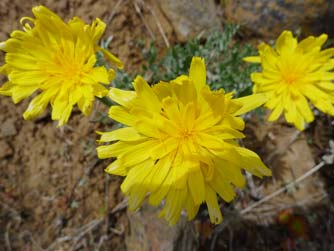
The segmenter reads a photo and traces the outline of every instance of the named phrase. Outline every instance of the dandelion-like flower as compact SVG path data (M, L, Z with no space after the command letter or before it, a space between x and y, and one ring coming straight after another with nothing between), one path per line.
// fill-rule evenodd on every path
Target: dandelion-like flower
M37 96L33 98L23 115L25 119L32 119L42 114L50 102L52 109L52 120L59 120L59 125L65 124L70 116L73 106L77 104L82 113L86 115L90 113L95 96L100 97L106 96L108 92L104 85L109 83L116 73L112 70L107 71L105 67L96 67L96 51L102 51L109 60L119 68L123 67L122 62L106 50L101 48L97 44L104 31L106 25L99 19L94 20L91 25L86 24L80 19L75 17L66 23L58 16L45 7L37 6L32 9L35 18L25 17L20 20L24 31L17 30L11 33L11 37L7 41L0 43L0 49L5 52L5 64L0 68L0 72L8 76L8 81L0 89L0 94L11 96L15 104L37 91Z
M264 105L273 111L267 120L271 121L275 121L284 113L286 121L295 125L296 129L303 130L305 126L305 122L309 123L314 120L314 115L309 105L309 101L319 110L330 115L334 115L334 85L332 81L334 80L334 75L333 71L334 67L334 48L321 50L322 45L327 41L327 35L323 34L318 37L311 36L303 40L299 44L290 31L284 31L277 40L274 48L264 43L259 46L259 56L247 57L245 61L256 63L261 63L262 68L262 72L252 73L251 78L255 84L253 89L254 93L264 93L269 99Z
M179 219L182 209L186 209L189 220L194 218L201 204L207 204L211 222L218 224L222 221L221 211L218 203L217 194L224 200L230 202L236 196L232 185L241 188L245 185L245 180L242 174L242 168L259 177L271 175L271 171L265 166L256 153L237 145L236 139L245 137L240 131L244 129L244 122L240 115L264 103L267 99L261 94L236 99L232 99L233 93L225 94L223 89L213 92L206 84L206 71L203 59L194 57L191 64L189 76L181 76L170 82L161 82L151 87L147 83L142 77L138 76L133 83L135 91L125 91L114 88L110 89L110 98L119 104L110 108L109 116L115 120L127 126L110 132L101 133L100 142L113 142L113 144L99 146L97 150L99 158L117 158L105 170L109 173L126 177L121 186L122 191L129 196L128 208L133 210L139 207L146 196L149 195L149 203L157 207L164 200L164 207L160 214L171 224L175 224Z

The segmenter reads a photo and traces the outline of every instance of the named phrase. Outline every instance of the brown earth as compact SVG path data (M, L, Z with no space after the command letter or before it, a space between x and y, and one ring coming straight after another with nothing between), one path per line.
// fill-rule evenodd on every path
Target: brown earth
M55 123L51 121L48 114L33 122L23 120L22 115L28 104L27 100L15 106L9 97L0 97L0 104L0 211L0 251L28 250L125 250L124 236L128 224L122 195L119 190L121 178L108 176L102 171L109 161L98 161L95 150L96 130L109 130L112 126L111 122L95 123L101 119L100 112L107 111L103 105L97 103L91 116L85 117L78 112L73 114L68 124L63 128L57 128ZM78 16L89 22L98 17L108 23L103 39L113 36L109 49L121 58L125 65L126 70L136 69L141 61L141 52L138 46L139 42L149 43L153 34L159 48L164 48L163 39L148 9L151 5L142 6L140 2L108 0L72 0L48 1L1 0L0 5L0 41L6 40L12 30L20 28L19 19L24 16L32 16L31 7L40 4L45 5L66 20L74 16ZM172 32L171 27L165 24L165 31L170 39ZM6 81L2 77L1 82ZM145 22L149 23L149 28Z

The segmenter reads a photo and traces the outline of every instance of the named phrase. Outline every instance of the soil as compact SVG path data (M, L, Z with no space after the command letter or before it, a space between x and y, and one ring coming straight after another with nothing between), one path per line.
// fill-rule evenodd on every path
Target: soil
M48 113L35 121L23 121L22 114L28 103L28 99L15 106L10 98L1 96L0 101L0 210L0 251L31 250L125 250L124 236L129 227L125 211L124 198L119 189L121 178L114 176L107 176L103 170L109 161L98 161L95 150L97 137L96 130L105 131L112 127L112 122L96 123L101 120L101 112L106 112L107 108L97 103L90 117L86 117L75 111L68 124L62 128L57 128ZM113 36L109 49L124 62L126 71L136 69L142 60L138 43L149 41L150 34L135 8L133 1L99 0L61 0L57 1L9 0L0 0L0 41L6 40L12 31L20 28L19 19L24 16L32 16L31 7L42 3L66 20L77 15L89 23L97 17L108 23L103 39ZM157 48L164 48L162 37L147 10L138 8L141 14L151 25L150 31L155 34ZM168 37L172 40L171 31L166 31ZM0 60L3 64L3 53ZM1 83L6 80L2 76Z

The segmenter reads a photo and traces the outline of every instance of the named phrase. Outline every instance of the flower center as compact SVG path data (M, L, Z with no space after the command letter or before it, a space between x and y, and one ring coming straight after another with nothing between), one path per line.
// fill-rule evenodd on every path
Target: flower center
M284 74L282 74L282 79L286 84L290 85L296 83L300 77L300 75L295 72L291 71L289 72L288 72Z
M69 84L67 83L75 84L81 82L84 72L84 64L83 60L75 57L75 55L71 55L66 53L60 48L57 52L54 57L54 69L53 69L48 73L51 75L58 78L58 79L62 79L63 82Z
M187 128L184 128L186 129L182 129L179 133L179 137L182 138L180 139L186 141L188 140L194 136L194 131Z

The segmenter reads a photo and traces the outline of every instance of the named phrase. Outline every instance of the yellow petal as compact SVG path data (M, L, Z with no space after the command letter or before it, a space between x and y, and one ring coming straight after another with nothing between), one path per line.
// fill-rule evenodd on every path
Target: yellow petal
M188 196L185 203L185 207L188 215L188 219L189 221L194 219L196 215L198 212L200 206L199 205L195 205L193 201L191 196Z
M127 169L122 163L119 159L118 159L114 161L106 167L105 172L108 172L106 173L122 176L126 176L128 171Z
M136 118L132 115L125 109L119 106L112 106L109 111L109 117L123 124L130 126L135 124L136 122Z
M199 57L193 57L192 60L189 72L189 77L194 83L196 87L197 93L200 93L201 89L205 86L206 86L206 69L204 59Z
M153 171L152 171L150 179L148 179L143 183L148 187L149 187L152 192L156 191L160 186L164 183L165 179L169 172L172 164L172 160L170 156L166 156L162 158L158 160L158 161L155 165Z
M275 121L279 118L283 111L283 105L284 104L280 103L275 107L274 107L272 112L268 118L268 121Z
M166 202L163 210L160 214L160 216L163 216L170 225L174 225L179 220L183 206L184 203L187 197L187 190L181 189L182 190L176 189L170 191L169 192L166 198Z
M118 142L111 145L106 145L98 146L97 149L97 154L100 159L110 158L113 157L117 157L123 153L131 151L133 147L135 147L136 146L128 142Z
M161 108L161 104L160 101L152 89L148 84L141 76L137 76L133 82L133 85L136 91L137 96L140 101L148 110L152 110L156 112L160 112Z
M127 108L129 108L133 105L133 101L136 96L136 94L134 91L130 91L122 90L115 88L111 87L109 91L109 96L112 100L121 105Z
M235 193L232 187L229 183L228 180L229 180L229 176L226 172L225 174L221 172L216 172L211 182L210 181L210 186L215 190L224 201L229 202L233 200L235 196Z
M143 161L150 159L153 161L150 157L150 152L146 149L150 149L156 145L158 143L154 140L149 140L141 143L138 143L132 147L131 152L126 152L120 156L119 157L119 158L125 166L132 166L142 162Z
M0 42L0 50L3 50L4 51L6 44L6 42L2 41L4 42Z
M102 48L100 48L101 51L107 59L111 61L111 62L117 66L117 68L122 69L123 69L124 66L120 59L119 59L114 55L107 50Z
M277 40L275 44L275 46L277 50L280 54L284 53L288 53L294 51L297 46L297 40L295 39L290 31L283 31Z
M154 161L150 159L148 159L137 165L130 170L129 171L124 181L121 186L122 191L126 194L128 194L132 187L134 187L139 188L141 184L154 168Z
M139 134L136 130L130 127L124 127L126 128L121 128L110 132L98 133L101 134L101 138L100 138L99 142L107 142L119 140L124 141L136 141L144 138L143 136Z
M1 85L0 92L1 95L10 96L12 95L12 91L15 86L16 85L11 82L10 81L6 82L2 87Z
M151 157L154 159L160 159L175 150L178 146L178 140L175 138L169 138L165 140L160 142L155 146L151 149Z
M244 169L257 176L261 178L264 176L271 176L272 174L271 170L263 163L258 155L254 152L248 149L240 147L233 147L242 158L240 158L240 163L243 167Z
M136 210L142 203L146 196L147 192L146 188L145 188L141 186L133 186L132 190L135 190L132 192L131 190L128 202L128 209L132 211Z
M198 171L194 171L189 174L188 179L188 185L189 191L192 197L192 199L195 205L200 205L205 199L205 185L203 175L200 168Z
M218 204L217 197L215 192L211 187L207 185L206 188L206 201L208 208L210 219L211 223L216 224L220 224L222 221L222 216L220 208Z
M33 119L42 114L46 108L51 98L56 94L57 90L55 89L50 89L44 92L43 92L37 96L29 103L28 107L24 113L23 116L25 120Z
M235 99L234 100L235 102L243 104L242 105L242 106L234 115L238 116L239 115L246 113L260 106L265 103L268 99L264 94L255 94L244 97Z
M251 56L247 57L245 57L242 59L246 62L255 63L261 63L261 58L258 56Z
M226 188L226 191L221 191L222 185L227 186L226 181L231 182L237 187L241 189L244 188L244 187L246 183L245 178L241 172L241 170L239 166L229 161L224 160L222 155L221 157L216 159L215 160L216 169L215 167L215 173L213 176L212 184L220 190L216 190L224 200L228 201L233 193L230 188ZM223 155L231 155L234 153L229 152L225 152ZM222 184L216 184L221 180ZM235 155L234 157L231 158L235 158ZM219 177L220 179L217 178Z

